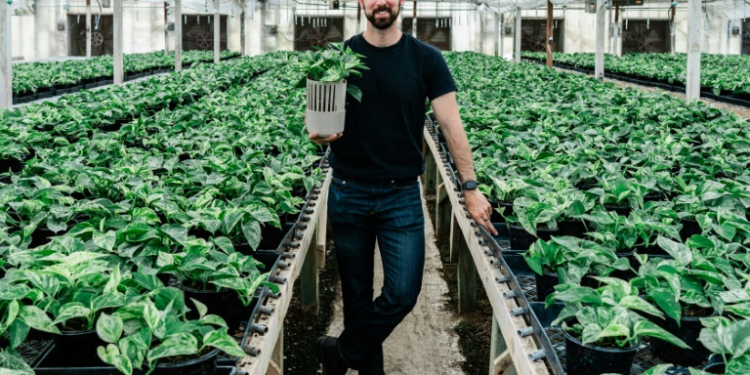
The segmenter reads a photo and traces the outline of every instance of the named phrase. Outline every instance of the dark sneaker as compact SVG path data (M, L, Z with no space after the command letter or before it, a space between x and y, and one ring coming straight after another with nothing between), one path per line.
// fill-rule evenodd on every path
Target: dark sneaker
M322 364L322 375L345 375L348 369L346 364L339 351L336 337L322 336L316 339L316 350L318 362Z

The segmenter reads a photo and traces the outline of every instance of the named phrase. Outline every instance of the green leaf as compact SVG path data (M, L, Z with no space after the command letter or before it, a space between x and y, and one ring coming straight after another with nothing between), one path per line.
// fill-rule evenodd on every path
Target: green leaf
M599 295L596 291L590 288L577 286L561 292L557 292L553 294L555 300L565 302L572 302L590 304L597 305L601 305L602 303L601 297Z
M690 347L680 339L663 329L648 320L641 320L635 323L633 330L634 336L635 338L644 337L652 337L664 340L669 343L685 349L690 349Z
M99 337L104 341L108 343L115 343L119 340L123 330L123 320L117 315L110 315L102 313L96 323L96 330Z
M148 352L147 357L149 363L161 358L192 355L198 353L198 341L191 333L183 332L168 337L159 345Z
M692 253L688 247L683 244L674 241L661 236L657 238L658 245L677 261L681 265L685 266L689 265L692 261Z
M647 302L643 299L637 296L626 296L619 301L619 305L627 308L632 310L636 310L647 313L654 316L662 317L661 312L655 307Z
M73 318L86 317L90 314L90 309L86 307L80 302L71 302L62 306L59 311L57 317L53 323L54 324L65 322Z
M113 231L109 231L105 233L98 232L94 232L92 239L95 245L100 248L104 249L110 252L112 251L116 242L116 233Z
M20 309L18 317L20 319L27 325L32 328L42 331L53 333L60 334L59 328L55 327L52 321L47 314L36 306L29 306L23 305Z
M131 375L133 371L133 367L131 361L127 356L120 354L119 348L113 344L108 344L106 348L101 346L97 348L97 353L99 357L102 361L111 365L118 369L122 373L127 375Z
M247 221L242 223L241 227L244 235L249 245L253 250L257 250L257 248L261 240L261 228L259 222L253 220L251 221Z
M227 328L220 328L206 334L203 339L204 345L220 349L220 350L229 355L241 357L245 357L246 353L241 349L233 337L230 336L227 332Z
M609 337L618 337L624 339L630 339L630 333L629 328L624 325L620 324L611 324L599 332L597 336L595 342Z
M205 304L204 304L197 300L192 298L190 298L198 311L199 315L199 319L202 319L206 314L208 309Z
M170 225L162 225L161 228L162 231L179 244L184 245L188 238L188 229L180 225L168 224Z
M351 95L354 99L361 103L362 100L362 93L361 89L357 86L352 84L347 84L347 94Z

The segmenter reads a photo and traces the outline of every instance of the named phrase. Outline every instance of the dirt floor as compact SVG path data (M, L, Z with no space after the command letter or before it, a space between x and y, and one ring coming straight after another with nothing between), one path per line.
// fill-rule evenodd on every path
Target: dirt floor
M296 282L293 289L293 297L287 313L284 325L284 374L299 375L321 374L315 353L313 343L317 337L325 334L330 322L333 311L333 304L340 292L338 288L339 279L333 241L327 243L325 268L319 273L319 314L316 316L303 313L300 306L299 293L299 286Z

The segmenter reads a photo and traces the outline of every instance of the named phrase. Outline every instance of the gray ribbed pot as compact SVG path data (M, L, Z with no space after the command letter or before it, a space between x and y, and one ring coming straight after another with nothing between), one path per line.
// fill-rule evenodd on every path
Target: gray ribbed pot
M338 82L320 82L307 79L307 89L306 126L310 134L317 132L321 138L344 132L345 118L346 80Z

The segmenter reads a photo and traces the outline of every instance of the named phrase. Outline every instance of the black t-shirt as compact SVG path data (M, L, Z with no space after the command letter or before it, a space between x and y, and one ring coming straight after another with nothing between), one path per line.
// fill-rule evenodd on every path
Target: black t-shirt
M359 86L362 92L361 104L349 95L346 102L346 119L344 136L331 144L332 152L330 163L334 170L343 177L370 182L400 181L415 178L423 172L422 148L426 98L433 99L450 92L457 90L454 81L442 55L438 50L404 33L397 44L383 48L372 46L359 34L346 41L344 45L367 57L363 59L370 70L364 71L362 77L350 76L347 83Z

